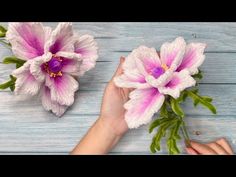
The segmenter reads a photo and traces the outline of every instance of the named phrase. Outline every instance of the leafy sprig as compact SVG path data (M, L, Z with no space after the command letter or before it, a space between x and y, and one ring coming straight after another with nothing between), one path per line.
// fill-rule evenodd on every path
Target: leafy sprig
M185 115L183 109L181 108L181 104L186 101L188 97L192 99L194 107L198 106L200 104L211 111L214 114L216 114L216 109L212 103L212 98L208 96L203 96L199 95L198 91L197 86L189 90L185 90L181 92L179 98L175 99L170 96L166 96L165 101L162 106L159 112L159 117L151 123L149 129L149 133L152 133L156 128L157 130L152 140L150 147L151 153L155 153L161 149L161 141L163 137L167 137L166 142L169 154L179 154L180 152L179 147L178 149L177 142L182 139L180 133L181 131L183 136L185 140L185 143L189 144L189 137L184 120ZM195 75L192 76L198 81L202 79L203 75L201 71Z
M4 58L2 63L5 64L16 64L16 68L18 68L22 66L23 66L23 64L27 61L25 61L14 56L12 56ZM14 91L15 87L16 77L15 77L11 75L10 76L10 80L2 84L0 84L0 89L3 90L9 88L10 88L11 91Z

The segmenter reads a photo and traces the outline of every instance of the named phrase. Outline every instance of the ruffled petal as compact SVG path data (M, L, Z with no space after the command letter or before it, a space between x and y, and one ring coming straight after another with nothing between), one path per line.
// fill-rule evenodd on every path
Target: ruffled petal
M51 100L51 96L50 89L48 87L44 87L42 90L42 95L41 100L42 98L42 104L44 108L48 111L52 111L55 115L59 116L59 117L63 115L68 107L63 105L61 105Z
M79 73L78 72L79 76L85 75L84 74L84 73L95 67L97 58L98 58L98 49L97 44L93 37L89 35L84 35L80 37L79 36L75 44L75 52L81 55L82 57L82 62L80 66Z
M126 70L123 74L114 78L114 81L117 86L127 88L137 88L141 89L145 88L149 88L151 87L147 82L146 84L145 77L138 72L136 68L136 71L135 69L133 70L129 70L131 71Z
M186 44L185 40L181 37L178 37L172 42L171 43L167 42L162 45L160 51L160 53L162 64L166 64L169 68L173 68L175 71L179 65L180 65L183 58L185 52Z
M170 80L172 75L173 75L174 71L174 70L175 69L171 68L169 69L163 74L159 77L156 79L154 76L150 75L146 76L145 78L146 82L152 86L157 88L158 87L163 86Z
M147 75L151 73L152 70L158 67L161 67L161 63L158 55L155 49L156 48L149 48L145 46L140 46L139 48L135 49L129 57L133 57L133 59L131 59L136 61L136 65L137 67L143 75Z
M76 90L77 91L79 87L79 86L78 82L71 76L65 73L62 74L64 75L53 78L47 75L45 85L50 88L51 94L51 98L53 102L57 102L58 104L63 105L69 106L73 104L74 100L74 95Z
M45 49L44 47L45 52L50 52L54 54L55 54L60 51L74 52L74 42L75 42L73 34L72 23L59 23L55 30L53 30L51 35L50 38L45 45Z
M204 54L203 54L206 47L206 44L202 43L191 43L187 45L185 54L182 61L181 65L178 67L177 71L182 71L180 70L187 69L190 73L192 75L198 73L198 67L204 62L205 56Z
M62 65L63 65L62 70L63 73L67 73L75 76L78 76L79 69L81 64L81 61L78 61L73 59L63 58Z
M31 59L44 54L44 46L46 42L46 41L49 37L51 32L51 28L49 27L45 27L40 23L9 23L8 30L6 35L6 39L11 43L13 53L18 57L25 60Z
M180 72L175 72L172 77L170 81L163 87L159 87L158 90L159 88L160 93L165 94L167 94L173 97L174 98L178 98L180 96L180 92L186 89L187 88L194 86L196 83L196 82L191 76L187 70L183 70Z
M164 101L164 95L160 94L157 88L150 88L148 89L137 89L131 92L130 95L130 99L124 106L126 110L125 119L127 123L129 128L136 128L144 124L146 124L150 122L153 115L159 110L162 105Z
M38 82L30 72L30 61L28 61L21 67L13 71L12 75L16 77L17 78L15 84L15 91L14 89L15 94L23 94L32 95L32 96L37 94L39 91L41 87L41 82Z
M42 64L47 62L52 58L52 54L49 52L43 55L44 56L37 57L33 60L31 61L30 66L30 71L31 73L38 82L44 82L45 78L45 74L46 74L42 69Z

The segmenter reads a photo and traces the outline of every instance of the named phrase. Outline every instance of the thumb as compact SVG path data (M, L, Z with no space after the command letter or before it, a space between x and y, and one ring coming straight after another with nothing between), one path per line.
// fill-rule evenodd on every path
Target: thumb
M122 74L123 73L123 69L122 66L125 60L125 57L121 56L123 57L120 57L120 62L114 75L113 74L113 78Z

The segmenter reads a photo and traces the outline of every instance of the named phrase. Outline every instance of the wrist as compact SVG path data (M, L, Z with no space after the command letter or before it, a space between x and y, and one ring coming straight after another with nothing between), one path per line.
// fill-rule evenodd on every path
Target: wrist
M108 120L111 120L101 116L100 116L97 121L96 124L96 129L97 127L98 131L102 131L100 132L105 136L107 140L111 141L115 141L116 139L120 138L120 135L116 133L115 129L112 126L109 122Z

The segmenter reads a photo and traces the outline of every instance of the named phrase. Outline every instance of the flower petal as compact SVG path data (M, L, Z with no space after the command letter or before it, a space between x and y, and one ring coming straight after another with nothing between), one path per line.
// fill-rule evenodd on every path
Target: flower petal
M127 111L125 115L125 119L127 123L129 128L136 128L144 124L146 124L150 122L153 115L159 110L162 105L164 101L164 95L160 94L157 88L150 88L148 89L137 89L131 92L130 95L130 99L124 106Z
M160 51L160 53L162 64L166 64L169 68L177 69L177 68L180 64L183 58L185 51L186 44L185 40L181 37L178 37L172 42L171 43L167 42L162 45Z
M59 103L54 102L51 100L51 96L50 89L48 87L44 87L42 90L42 95L41 100L42 98L42 104L44 108L48 111L50 111L50 110L55 114L60 117L61 116L62 116L68 107L63 105L57 104Z
M146 82L152 86L157 88L166 84L171 79L171 75L172 76L174 71L173 68L168 69L164 74L163 74L159 77L157 79L151 75L146 76L145 78Z
M121 87L132 88L137 88L141 89L146 88L151 88L150 84L146 83L145 76L148 76L150 71L154 68L156 67L160 67L161 65L158 54L154 48L149 48L145 46L141 46L136 49L135 49L127 56L123 65L124 74L115 78L115 82L117 86Z
M83 59L81 55L82 54L80 54L73 52L65 52L61 51L57 53L57 56L59 56L63 58L62 65L63 65L62 70L62 72L64 72L72 74L75 76L79 76L79 73L81 65Z
M71 76L65 73L62 74L64 75L53 78L52 76L52 78L47 75L45 85L50 88L51 94L51 98L53 102L57 102L58 104L63 105L69 106L73 104L74 100L74 95L76 90L77 91L79 87L79 86L78 82Z
M147 83L146 82L144 76L140 74L137 70L137 69L135 70L129 70L131 71L126 70L123 74L119 76L114 78L114 81L117 86L127 88L137 88L141 89L146 88L150 88L151 86Z
M136 49L133 50L127 57L123 66L124 70L124 71L129 70L129 71L131 70L138 69L139 73L145 76L149 74L151 70L157 67L160 67L161 65L159 57L155 49L153 48L149 48L145 46L141 46Z
M44 54L44 46L45 42L48 38L51 32L51 28L47 27L42 27L44 26L40 23L9 23L8 30L6 35L6 39L11 43L13 53L18 57L25 60L31 59Z
M79 71L79 76L81 76L86 72L94 67L95 67L96 61L98 57L98 49L97 44L93 37L89 35L84 35L80 37L79 36L75 44L75 52L81 55L82 57L82 62Z
M15 91L14 89L15 94L21 94L36 95L39 91L41 87L41 82L38 82L30 72L30 61L28 61L21 67L13 71L12 75L16 77L17 79L15 83Z
M63 58L62 65L63 65L62 70L63 73L68 73L75 76L78 76L79 69L80 67L81 61L79 61L72 59L67 58Z
M182 71L180 70L187 69L190 73L191 75L196 74L198 71L198 67L204 62L205 56L204 54L203 54L206 47L206 44L202 43L191 43L187 45L185 54L182 61L181 65L178 67L177 71Z
M72 23L59 23L55 30L53 30L51 35L50 38L45 45L45 52L50 52L54 54L55 54L60 51L74 52L74 38L73 34Z
M160 93L165 94L171 95L172 97L177 98L180 96L180 92L189 87L195 86L196 82L191 76L187 70L183 70L180 72L176 72L174 73L172 78L171 79L164 87L160 87L158 88L160 92Z
M31 73L38 82L43 82L45 79L45 72L43 72L41 67L43 63L45 63L49 61L52 57L52 54L49 52L43 55L44 56L37 57L33 60L31 62L30 67L30 71Z

